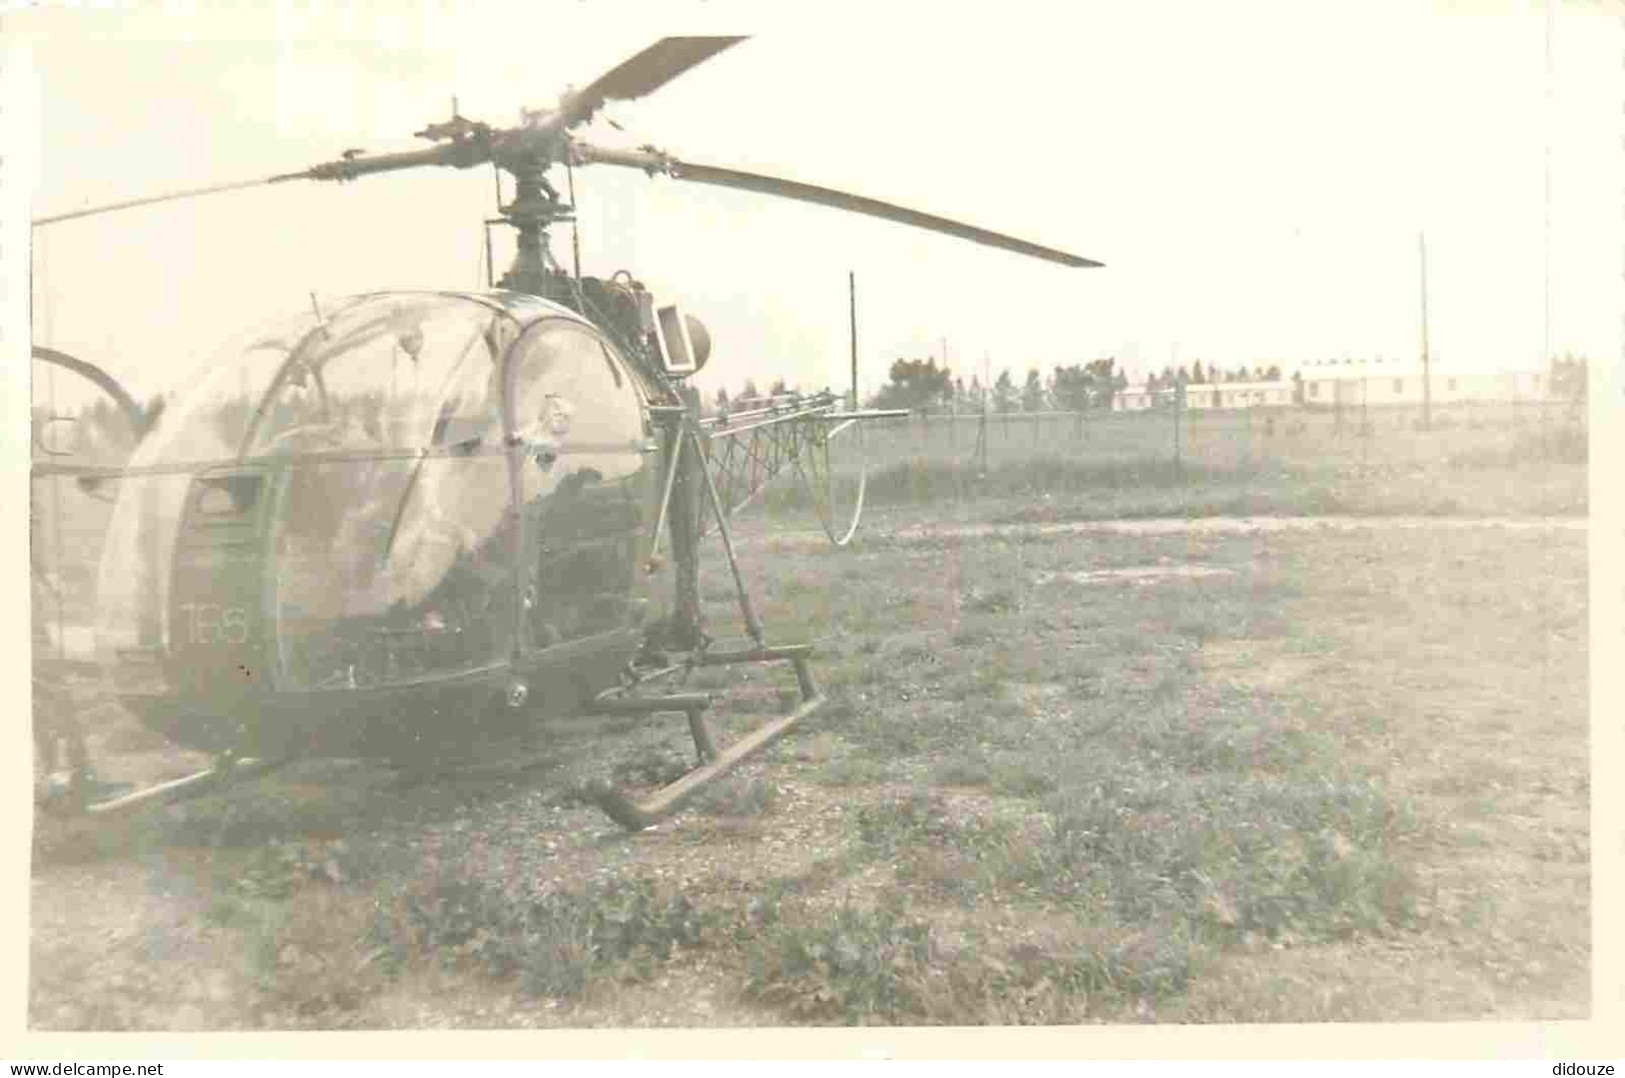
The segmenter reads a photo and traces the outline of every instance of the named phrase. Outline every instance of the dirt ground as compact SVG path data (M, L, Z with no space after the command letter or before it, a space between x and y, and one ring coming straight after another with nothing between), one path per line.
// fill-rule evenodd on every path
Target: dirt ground
M982 1023L1412 1021L1585 1018L1590 1012L1590 865L1585 522L1576 520L1228 520L999 526L969 519L929 527L915 511L873 515L853 547L837 552L754 519L741 526L750 587L776 640L812 640L829 705L676 819L630 836L568 794L574 779L596 768L646 782L680 773L690 751L680 717L609 739L545 730L512 763L407 786L384 768L345 762L300 764L263 781L104 829L43 819L36 827L32 883L29 1026L50 1031ZM112 777L167 778L193 764L104 711L95 745ZM780 704L787 675L748 668L698 683L726 695L718 719L734 734ZM719 624L729 617L722 569L708 565L705 598Z

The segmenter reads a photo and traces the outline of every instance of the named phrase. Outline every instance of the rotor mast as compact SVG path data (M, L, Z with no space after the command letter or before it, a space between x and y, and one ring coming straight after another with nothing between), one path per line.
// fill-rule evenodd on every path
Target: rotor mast
M515 195L513 201L498 208L502 218L517 230L515 256L507 271L498 283L498 287L552 298L557 288L550 286L557 275L550 267L547 229L555 221L571 219L573 208L561 201L545 176L550 163L544 158L528 155L525 159L502 165L515 179Z

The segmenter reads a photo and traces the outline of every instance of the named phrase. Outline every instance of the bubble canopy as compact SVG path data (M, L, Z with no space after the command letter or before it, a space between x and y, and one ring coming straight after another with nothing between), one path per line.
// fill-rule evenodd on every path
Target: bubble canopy
M483 389L503 351L530 323L550 317L579 321L574 314L539 299L515 294L391 294L312 303L311 309L240 336L209 361L138 457L144 464L185 468L203 463L309 449L313 441L293 436L326 427L332 441L366 442L368 448L423 449L434 443L436 419L453 416Z
M97 365L54 349L34 346L31 376L31 474L29 510L32 613L36 664L44 660L77 662L94 658L95 581L116 488L103 474L126 463L143 427L143 413L120 385Z
M628 633L634 624L633 565L648 494L650 388L594 327L566 309L532 296L498 293L383 293L326 303L235 340L170 408L130 461L108 536L99 589L98 645L122 694L160 696L224 720L268 694L406 686L511 665L524 656L597 635Z

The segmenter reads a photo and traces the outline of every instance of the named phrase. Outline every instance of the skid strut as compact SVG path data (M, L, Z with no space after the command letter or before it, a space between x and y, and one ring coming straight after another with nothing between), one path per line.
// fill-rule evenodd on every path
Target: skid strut
M751 649L747 651L698 657L695 665L722 665L727 663L789 661L794 666L802 698L792 712L765 723L718 753L704 714L711 702L709 695L696 693L646 698L616 697L613 691L596 700L590 710L604 715L682 711L687 716L700 766L641 801L634 800L605 780L590 781L579 790L580 796L632 832L645 829L674 814L697 793L773 744L825 701L813 681L808 660L810 646Z
M704 450L697 430L683 426L673 437L674 459L656 529L656 541L672 491L677 459L686 456L712 513L732 579L739 608L752 646L738 651L710 651L703 643L686 663L663 672L692 667L761 662L790 662L794 669L801 698L792 712L768 721L719 752L704 716L711 703L710 695L690 693L661 697L635 697L628 694L632 686L614 689L599 695L587 710L601 714L685 713L700 763L694 770L639 803L605 780L588 781L577 792L628 830L644 830L674 813L695 794L774 743L824 702L810 670L811 645L768 646L761 621L749 599L728 525L729 507L702 461ZM697 600L697 592L689 581L690 598ZM691 635L700 636L696 620Z

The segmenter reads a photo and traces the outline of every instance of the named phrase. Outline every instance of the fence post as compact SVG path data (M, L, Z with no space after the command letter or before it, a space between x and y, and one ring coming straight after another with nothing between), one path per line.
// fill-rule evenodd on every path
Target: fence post
M1249 401L1244 403L1243 409L1246 415L1246 439L1247 453L1246 458L1247 470L1251 470L1254 462L1255 440L1253 425L1253 404Z
M1181 417L1184 400L1184 384L1177 384L1175 390L1172 401L1174 440L1174 461L1176 468L1176 476L1182 479Z
M977 448L980 461L980 475L985 479L988 469L988 447L989 433L988 412L985 400L980 417Z
M1360 426L1362 453L1362 469L1368 465L1369 455L1369 444L1371 432L1368 414L1368 399L1369 377L1362 377L1362 402Z
M1540 454L1543 461L1548 460L1550 453L1548 442L1547 415L1548 410L1546 406L1547 401L1535 400L1538 410L1540 434L1539 438L1540 444Z

